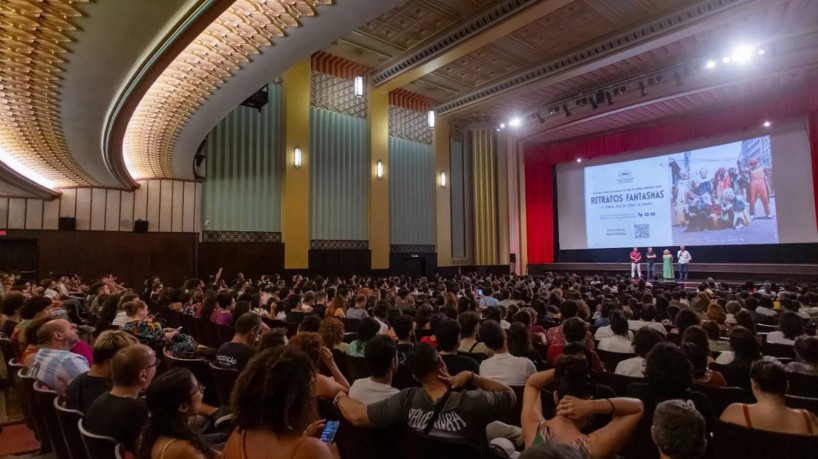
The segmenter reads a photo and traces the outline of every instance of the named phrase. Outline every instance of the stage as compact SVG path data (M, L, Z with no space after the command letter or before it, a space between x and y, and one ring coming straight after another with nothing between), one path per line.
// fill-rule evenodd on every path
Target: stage
M818 264L773 264L751 263L690 263L689 268L689 278L685 283L696 285L706 279L711 278L732 283L741 282L752 279L758 284L767 280L774 281L780 281L791 279L800 282L818 281ZM630 263L588 262L589 263L574 262L570 263L557 263L529 265L528 269L529 275L539 275L549 271L562 273L569 272L584 275L597 275L601 274L630 276ZM673 280L657 279L659 283L681 282L677 279ZM662 263L656 263L653 267L661 273ZM644 262L641 267L643 276L647 270L647 266ZM678 264L674 264L674 268L678 276Z

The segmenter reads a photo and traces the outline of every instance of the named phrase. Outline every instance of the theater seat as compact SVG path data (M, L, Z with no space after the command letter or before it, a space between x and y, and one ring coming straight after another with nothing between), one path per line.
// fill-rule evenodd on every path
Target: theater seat
M594 379L598 382L612 388L616 395L622 397L626 396L627 386L634 382L645 382L645 378L638 378L620 375L612 372L607 372L605 373L594 373Z
M460 442L442 439L425 435L410 428L405 428L402 433L401 439L399 445L399 451L404 454L404 459L469 459L484 458L488 457L488 448L485 436L481 436L481 441Z
M16 381L23 404L28 407L28 414L31 418L36 435L41 444L40 449L41 454L49 453L53 450L46 426L41 412L38 408L35 397L34 384L37 380L28 376L25 369L19 369L17 376Z
M110 459L116 456L117 441L114 438L106 436L93 434L89 432L83 427L82 420L78 420L78 428L82 437L82 440L86 449L88 459Z
M56 412L54 408L54 403L57 398L57 393L51 389L36 381L33 386L34 396L37 409L40 412L35 415L41 416L51 443L58 459L71 459L64 439L57 418Z
M213 362L209 362L209 365L214 383L215 389L219 399L221 406L229 406L231 403L230 399L232 390L239 373L238 370L221 368Z
M614 372L619 362L635 357L637 356L632 353L626 353L610 352L597 349L597 354L602 362L605 368L609 372Z
M83 413L78 410L70 409L65 407L61 399L55 397L54 402L54 407L58 423L70 455L72 459L83 459L88 456L78 428L78 423L83 417Z
M219 407L219 399L215 382L207 361L202 359L186 359L173 357L167 349L164 351L164 359L167 363L169 368L180 367L189 369L194 375L200 384L205 386L203 401L209 405Z
M721 459L774 458L801 459L813 459L818 457L818 437L775 433L752 429L733 424L718 421L714 423L713 445L711 457Z
M746 404L755 403L755 399L751 392L739 387L726 387L716 388L700 385L694 385L692 389L706 395L712 404L714 411L714 415L717 419L721 414L730 404L737 403L742 403Z
M791 395L785 395L786 405L791 408L801 409L805 409L809 411L818 416L818 398L807 397L803 397Z
M356 380L369 377L371 374L367 366L364 358L359 357L355 357L345 354L345 362L349 377L350 383Z
M787 377L789 384L788 394L797 396L818 398L818 376L807 375L802 373L788 372Z

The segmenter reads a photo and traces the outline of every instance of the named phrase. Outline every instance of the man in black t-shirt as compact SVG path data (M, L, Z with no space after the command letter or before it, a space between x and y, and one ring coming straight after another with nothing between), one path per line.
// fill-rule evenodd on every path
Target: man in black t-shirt
M159 362L154 352L150 347L140 344L126 347L115 354L111 362L113 387L110 392L102 394L92 403L82 422L85 429L92 433L112 437L125 446L128 451L135 451L136 443L140 432L148 417L148 410L144 401L138 395L149 386L156 372L156 367Z
M241 315L236 322L234 336L231 341L223 344L218 350L215 357L216 364L224 368L242 371L248 362L254 355L255 351L253 346L257 340L262 322L260 316L252 312L248 312Z
M94 342L93 353L93 363L89 371L75 378L70 384L66 393L66 408L76 409L86 413L94 401L102 394L110 391L112 387L111 374L111 361L114 355L121 349L133 345L138 344L138 340L130 333L118 330L108 330L101 333Z
M440 322L435 329L435 334L438 345L438 350L442 359L445 363L449 374L457 374L467 370L475 373L479 373L479 365L476 360L470 357L458 355L457 351L460 345L461 339L461 327L457 320L451 319L447 319Z

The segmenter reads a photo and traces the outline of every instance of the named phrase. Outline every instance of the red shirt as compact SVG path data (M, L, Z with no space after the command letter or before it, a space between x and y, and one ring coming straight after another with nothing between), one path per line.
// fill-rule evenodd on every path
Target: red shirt
M637 262L641 260L641 253L637 251L632 251L630 254L630 258L633 263Z

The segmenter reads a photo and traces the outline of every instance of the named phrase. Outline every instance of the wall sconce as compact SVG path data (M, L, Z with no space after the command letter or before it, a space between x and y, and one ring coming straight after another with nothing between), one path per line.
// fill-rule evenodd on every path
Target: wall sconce
M357 97L363 97L364 93L364 81L362 76L356 76L354 79L354 95Z
M384 171L383 162L380 160L377 161L376 170L376 176L378 180L382 179L384 175Z
M428 113L428 125L430 128L434 128L435 126L435 114L434 110L430 110Z
M301 167L302 165L302 150L300 147L296 146L294 149L294 167L297 169Z
M439 178L440 186L445 188L447 183L447 177L445 171L440 171L439 176Z

